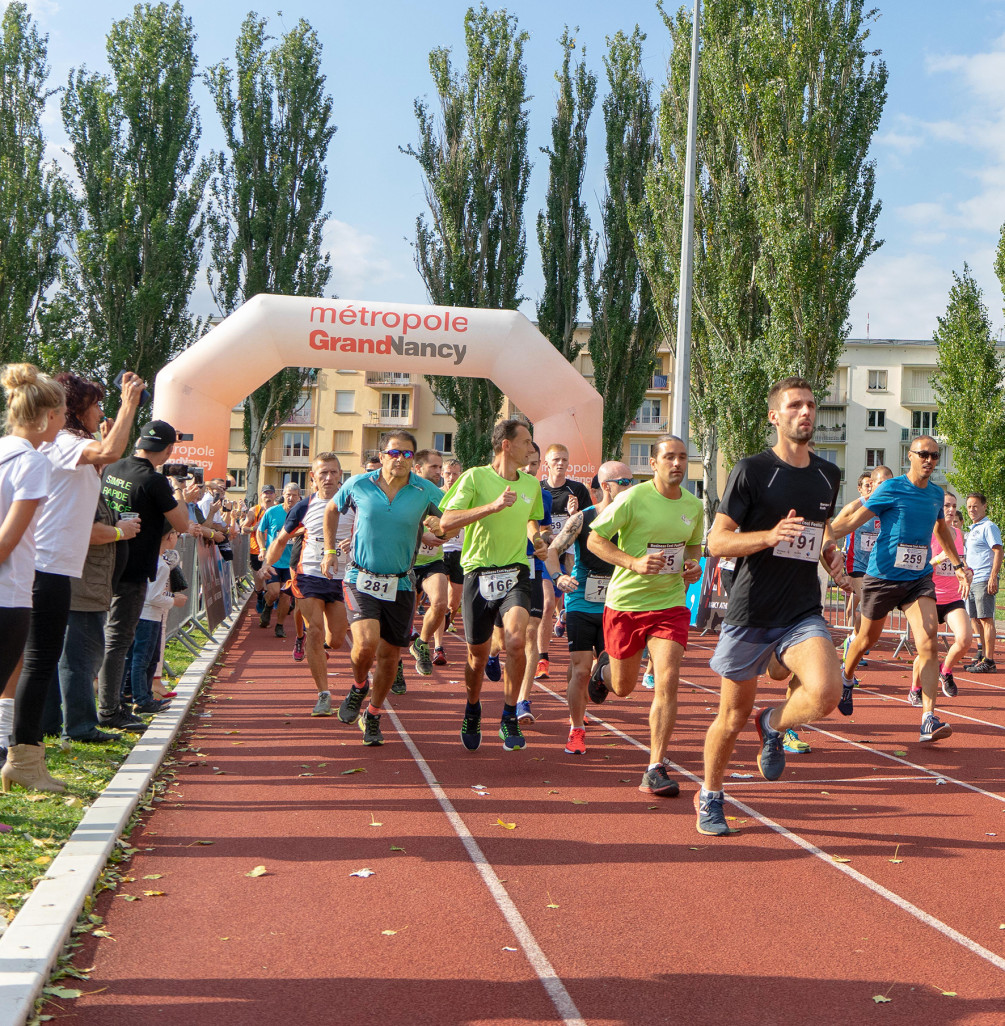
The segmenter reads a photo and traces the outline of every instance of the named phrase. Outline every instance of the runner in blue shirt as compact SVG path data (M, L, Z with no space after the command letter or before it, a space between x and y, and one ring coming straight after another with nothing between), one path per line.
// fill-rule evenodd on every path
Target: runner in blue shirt
M264 608L260 616L260 627L268 628L273 604L277 610L276 637L285 638L284 622L291 606L291 595L287 589L291 577L290 564L292 542L286 545L281 554L272 564L265 557L272 542L283 529L287 516L301 499L300 486L294 482L289 482L284 486L282 503L269 508L258 522L257 533L260 551L263 555L262 572L266 583Z
M877 486L858 511L846 516L843 510L832 526L834 536L839 538L877 516L882 527L870 554L867 571L862 581L861 626L847 649L842 676L842 697L837 709L846 716L853 712L854 672L864 652L879 640L887 616L895 607L904 610L916 642L923 709L920 742L930 742L951 736L953 727L935 717L935 704L938 691L937 624L936 598L930 562L932 530L952 562L964 595L969 591L969 576L944 518L942 489L930 482L940 455L937 441L929 435L914 439L909 450L910 466L907 473Z
M395 431L382 436L380 446L381 470L357 475L345 483L327 505L324 522L324 574L337 560L336 541L339 516L352 508L355 512L355 527L343 589L347 616L353 638L351 660L355 682L338 710L338 719L348 724L357 719L366 745L381 745L380 719L384 702L394 680L401 648L408 646L415 603L414 583L410 572L420 544L423 526L440 536L439 514L440 488L411 471L417 442L408 431ZM370 705L361 713L361 706L372 684ZM367 677L373 667L372 681Z

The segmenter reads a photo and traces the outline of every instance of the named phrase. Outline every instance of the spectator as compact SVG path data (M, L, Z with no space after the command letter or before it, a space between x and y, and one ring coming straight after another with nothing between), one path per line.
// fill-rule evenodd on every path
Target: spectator
M141 517L141 529L129 543L126 565L115 587L105 629L105 652L99 675L99 725L141 733L145 727L141 720L122 706L121 692L126 654L132 642L146 595L147 583L155 577L165 517L179 533L197 533L198 525L189 519L187 508L178 502L168 481L158 470L170 458L176 438L175 428L163 421L154 421L142 427L134 455L110 465L105 473L103 493L110 507L120 518Z
M31 725L34 709L27 709L22 727L21 712L11 694L11 682L23 652L29 627L35 555L35 524L41 507L49 493L51 465L38 447L55 439L65 422L65 392L59 383L30 364L12 364L4 368L0 381L6 395L8 435L0 440L0 678L5 692L0 696L0 746L7 750L0 776L4 793L12 784L52 791L64 791L66 786L50 777L45 766L44 745L24 730Z
M979 653L976 661L965 668L972 673L990 673L996 671L995 654L996 636L995 613L996 599L1002 562L1002 538L998 527L987 516L987 498L982 493L972 492L968 495L966 506L973 525L966 539L965 562L974 574L968 599L968 609L978 640Z

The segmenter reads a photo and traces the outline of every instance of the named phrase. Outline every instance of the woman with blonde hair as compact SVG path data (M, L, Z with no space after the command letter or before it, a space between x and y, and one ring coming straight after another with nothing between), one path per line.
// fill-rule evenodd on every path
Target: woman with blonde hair
M53 441L65 422L65 392L59 383L30 364L12 364L5 367L0 378L7 402L7 435L0 439L0 682L5 682L5 692L11 688L10 679L21 658L29 626L35 568L35 523L50 486L50 461L36 450L42 445ZM12 783L60 791L66 788L46 774L42 742L20 738L16 725L0 778L5 793ZM5 744L16 714L13 697L0 697L0 745Z

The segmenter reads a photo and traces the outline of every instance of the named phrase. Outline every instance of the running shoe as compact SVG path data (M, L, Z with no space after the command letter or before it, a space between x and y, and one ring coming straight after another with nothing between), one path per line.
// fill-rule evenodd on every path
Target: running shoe
M939 678L942 691L945 696L951 698L957 697L958 693L958 689L951 671L942 673L941 671Z
M416 671L421 675L429 677L432 673L432 661L428 643L424 641L421 637L417 637L412 642L409 649L410 653L415 660Z
M293 651L293 659L296 661L302 661L305 657L305 636L300 636L295 639Z
M114 729L120 729L132 732L143 732L145 728L145 723L129 709L121 706L110 716L106 717L99 716L98 722L100 727Z
M256 612L260 617L264 611L265 607L264 593L258 592L256 600Z
M485 675L487 679L494 682L498 682L502 676L502 672L500 659L498 655L491 655L488 659L485 668Z
M908 701L911 706L918 708L922 707L922 692L921 688L916 688L912 687L909 691Z
M363 701L369 692L369 683L361 689L354 685L350 687L349 691L338 709L337 716L340 721L347 724L351 723L358 719Z
M784 734L769 727L768 720L770 716L771 708L767 708L754 719L761 745L761 749L758 754L757 759L758 768L765 779L773 781L779 779L785 769L785 755L783 745Z
M516 708L518 722L531 724L536 720L531 710L531 704L530 700L518 701Z
M509 751L513 751L522 749L526 746L526 742L516 718L505 717L501 721L499 732L499 737L502 741L504 750Z
M171 705L171 701L167 699L161 700L152 698L145 703L133 705L133 712L137 715L149 715L156 714L166 709Z
M360 716L358 720L358 724L363 734L363 744L370 746L381 746L384 742L384 738L380 729L380 722L381 716L372 714L365 710Z
M268 605L260 612L259 616L260 628L266 628L270 625L272 612L272 606Z
M451 633L456 633L456 625L454 621L454 615L449 609L445 615L445 631Z
M929 742L944 739L952 735L953 731L950 725L939 720L932 712L923 717L919 740L921 742Z
M853 699L853 690L859 683L857 679L853 677L849 683L842 671L842 694L837 707L840 713L845 716L851 716L854 710Z
M390 690L393 695L402 695L406 693L407 689L407 684L404 676L403 667L403 662L399 660L394 681L391 686Z
M311 713L311 716L328 716L332 715L332 709L331 696L329 691L323 691L318 694L316 703Z
M561 638L565 636L566 630L566 619L564 609L556 619L554 624L553 633L556 638Z
M696 828L699 833L710 836L725 836L734 832L728 825L723 810L724 792L708 792L703 788L695 795L694 802L697 815Z
M679 784L669 777L665 767L662 763L646 770L638 789L642 792L661 797L676 797L679 793Z
M570 730L568 740L564 749L566 754L585 754L586 750L585 741L585 727L571 727Z
M610 691L602 677L602 671L609 661L609 654L605 651L599 655L588 684L588 693L590 700L596 704L604 703Z
M644 674L642 684L644 688L651 690L655 689L655 680L654 675L650 673Z
M432 665L441 666L447 665L447 661L443 647L435 647L432 659Z
M463 744L466 749L473 752L479 748L481 741L481 705L479 701L477 714L472 716L466 715L462 721L460 736Z
M997 667L994 661L986 658L975 665L969 668L971 673L980 674L996 672Z
M549 660L545 658L540 658L537 665L534 680L541 680L548 679L549 675Z
M976 667L984 662L983 651L982 649L978 649L975 658L972 663L966 665L964 669L969 672L973 672Z
M274 631L275 637L281 639L286 637L285 628L283 624L277 623L275 626Z
M790 729L784 733L783 747L786 752L797 754L808 754L812 750L810 745L806 742L800 739L798 734L794 730Z

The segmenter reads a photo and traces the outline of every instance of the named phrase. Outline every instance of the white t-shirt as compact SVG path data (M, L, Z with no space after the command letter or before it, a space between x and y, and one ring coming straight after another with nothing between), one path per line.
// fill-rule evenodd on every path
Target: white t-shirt
M42 500L21 539L7 559L0 563L0 608L30 608L32 604L32 588L35 570L35 529L40 510L49 492L51 465L46 457L35 450L27 440L17 436L0 437L0 520L8 511L14 501Z
M39 450L49 461L52 466L50 494L38 521L35 539L36 545L35 568L41 571L76 578L81 576L89 545L90 536L101 487L101 478L95 466L78 463L83 450L94 441L62 429L54 442L42 445Z

